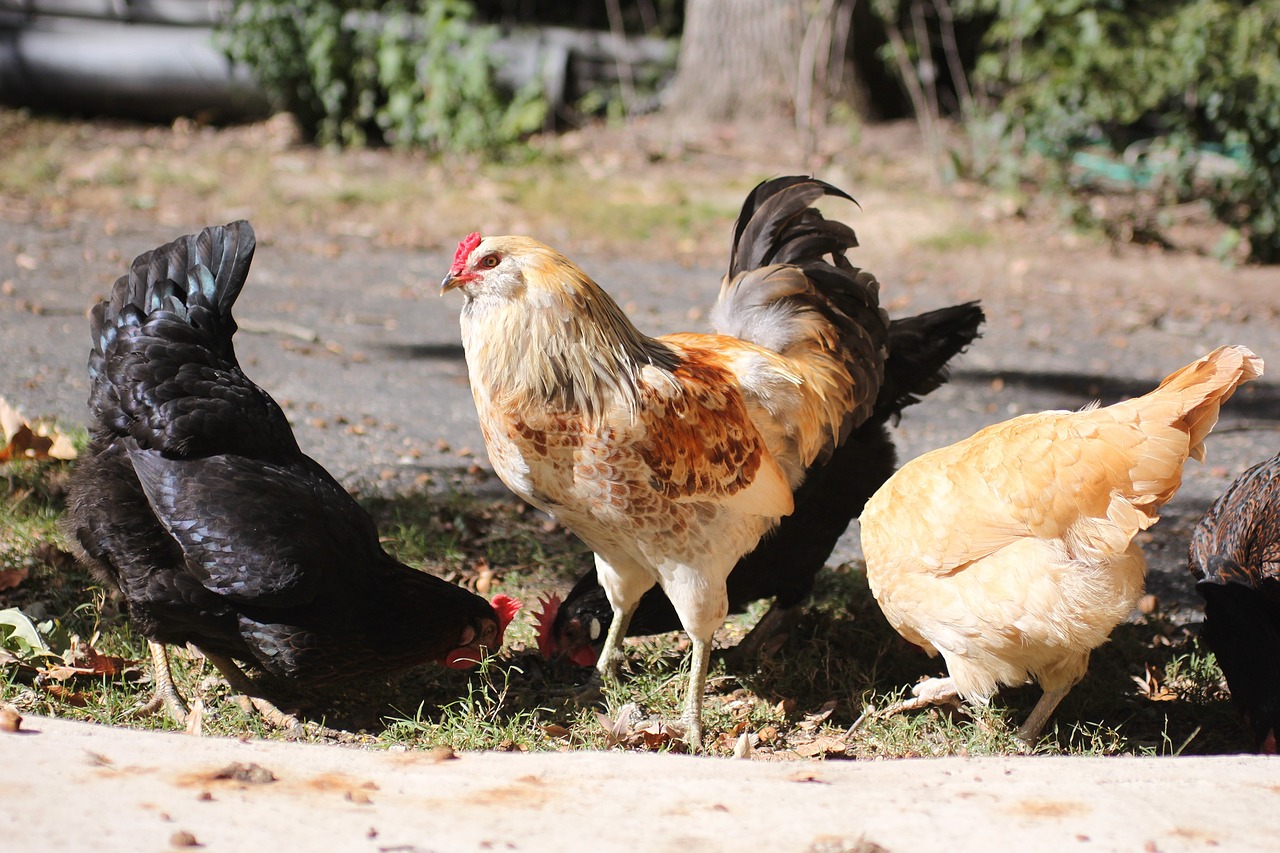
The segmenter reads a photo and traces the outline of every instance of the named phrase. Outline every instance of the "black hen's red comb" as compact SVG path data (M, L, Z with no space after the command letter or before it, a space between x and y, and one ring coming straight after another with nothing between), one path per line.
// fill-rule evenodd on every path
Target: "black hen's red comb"
M458 245L454 257L450 273L455 274L462 272L466 260L474 249L480 244L482 238L479 232L473 232L465 237Z

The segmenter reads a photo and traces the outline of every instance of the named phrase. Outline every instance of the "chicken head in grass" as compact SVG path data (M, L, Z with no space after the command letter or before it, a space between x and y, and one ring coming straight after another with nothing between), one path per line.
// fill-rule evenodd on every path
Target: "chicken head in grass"
M630 619L646 590L660 584L691 640L691 669L684 713L687 741L695 750L701 745L703 696L713 634L729 611L725 580L736 564L794 505L793 493L814 461L826 455L872 412L883 374L888 329L874 277L850 265L843 252L857 242L848 226L825 218L810 204L825 195L849 198L837 188L811 178L791 177L764 182L749 194L736 225L729 269L713 317L716 332L649 336L639 332L605 290L562 254L528 237L469 237L461 243L441 290L462 292L461 334L481 427L494 470L515 493L556 517L594 550L598 578L613 612L597 667L607 679L616 676Z
M1146 395L1105 407L1029 414L987 428L961 442L925 454L903 466L869 501L861 519L861 538L870 588L891 625L905 638L945 660L949 677L922 682L903 709L963 699L985 701L1001 686L1036 680L1045 692L1018 733L1026 743L1035 740L1059 702L1085 674L1090 654L1130 612L1143 591L1146 564L1134 536L1157 522L1159 509L1178 492L1186 459L1204 460L1204 440L1218 420L1220 407L1241 384L1262 375L1263 361L1243 346L1222 347L1174 373Z
M240 664L295 685L325 687L359 675L386 673L429 661L466 668L497 647L519 603L503 595L490 602L440 578L404 565L383 551L373 519L327 471L299 448L285 414L269 394L246 377L235 355L233 306L246 281L256 243L250 223L240 221L180 238L139 256L92 313L89 363L91 438L69 484L67 526L70 538L99 580L122 593L133 623L150 644L156 689L145 710L164 706L175 721L184 721L188 706L171 681L167 644L194 644L273 724L294 727L298 720L277 710Z

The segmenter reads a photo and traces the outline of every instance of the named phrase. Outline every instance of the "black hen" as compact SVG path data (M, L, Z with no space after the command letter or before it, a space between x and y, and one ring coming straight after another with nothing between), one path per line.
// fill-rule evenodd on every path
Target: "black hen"
M1275 754L1280 733L1280 455L1255 466L1240 476L1215 503L1196 527L1189 549L1189 564L1198 581L1196 588L1206 603L1203 637L1224 672L1233 700L1251 731L1257 751Z
M817 574L854 516L896 468L896 451L886 425L900 416L902 410L947 381L947 362L977 338L984 315L975 301L892 321L888 329L888 356L872 412L830 455L811 466L802 485L795 491L795 510L738 562L726 581L730 612L742 612L755 600L774 597L774 604L734 653L747 660L757 655L763 643L793 621L812 589ZM560 653L582 666L593 664L612 620L612 608L592 569L579 578L562 603L552 595L539 616L539 648L546 658ZM658 586L643 596L627 628L629 637L679 630L682 625L671 603ZM818 256L833 249L819 240L821 231L808 232L793 220L788 225L794 233L808 233L809 246L795 241L793 255ZM809 276L823 275L825 264L804 266ZM821 218L809 208L802 216ZM749 197L743 216L754 201Z
M508 598L493 604L437 577L402 565L383 552L373 520L329 473L300 450L280 406L241 372L231 341L237 326L230 312L247 276L256 241L250 224L238 222L177 240L136 258L128 275L116 280L110 299L95 306L91 319L90 381L91 441L69 485L69 528L96 576L122 593L135 624L151 643L159 701L180 721L186 709L169 676L166 644L195 644L239 691L253 689L233 660L249 663L267 673L312 687L434 660L461 667L498 647L515 605Z

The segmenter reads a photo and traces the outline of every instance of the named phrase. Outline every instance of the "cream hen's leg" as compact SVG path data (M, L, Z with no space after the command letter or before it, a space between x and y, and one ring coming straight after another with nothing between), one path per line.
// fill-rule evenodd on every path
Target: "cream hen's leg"
M613 606L613 617L603 645L597 665L597 671L603 679L616 680L620 666L624 658L622 647L629 624L637 606L638 602L621 611L617 606Z
M1070 684L1051 690L1045 690L1042 696L1024 723L1018 730L1016 734L1018 739L1029 745L1033 744L1043 729L1049 718L1060 702L1071 690L1074 684Z
M702 711L711 651L711 641L691 637L691 670L683 720L686 731L685 740L691 751L699 751L702 746Z
M702 710L714 633L724 623L728 610L728 600L724 580L728 570L719 575L713 570L702 570L681 566L664 580L664 590L674 606L691 641L690 658L690 676L683 720L686 730L685 740L692 751L699 751L702 747Z
M900 701L889 706L872 716L881 718L895 715L902 712L918 710L931 706L958 706L961 697L953 679L949 677L941 678L928 678L912 687L913 698Z
M1054 665L1035 675L1044 692L1026 720L1017 732L1018 739L1029 745L1034 743L1052 714L1061 701L1084 676L1087 671L1090 654L1086 652L1082 654L1068 655Z

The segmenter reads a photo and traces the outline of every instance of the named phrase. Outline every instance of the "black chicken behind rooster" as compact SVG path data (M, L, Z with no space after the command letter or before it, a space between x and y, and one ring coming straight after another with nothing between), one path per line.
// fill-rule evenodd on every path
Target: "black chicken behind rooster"
M1257 751L1275 754L1280 733L1280 455L1246 470L1218 499L1195 528L1189 551L1189 564L1198 581L1196 588L1205 601L1204 640L1218 659L1234 701L1253 736Z
M238 692L257 693L235 660L295 683L319 687L358 675L388 672L433 660L461 668L498 646L518 603L499 595L492 604L450 582L400 564L382 550L373 520L326 470L300 450L284 413L268 394L243 375L234 352L232 307L246 279L255 246L253 228L242 221L181 238L136 258L128 275L116 280L110 299L95 306L91 319L90 381L91 441L69 485L69 531L95 575L124 595L132 619L151 645L156 687L151 710L162 702L175 720L185 719L186 705L171 682L166 645L191 643L200 649ZM253 701L276 724L295 723L258 696Z
M948 377L948 362L977 338L984 316L977 302L969 302L890 322L889 349L882 381L871 415L838 446L829 458L812 466L794 495L795 507L752 551L739 560L727 580L730 613L742 613L753 601L773 597L775 603L733 653L744 663L758 656L764 644L784 631L798 617L819 572L852 519L858 516L869 498L896 469L896 450L886 424L900 417L902 410L942 385ZM539 648L545 658L562 654L581 666L593 665L612 619L612 609L593 569L581 576L562 602L552 596L539 616ZM682 624L661 588L655 587L643 596L627 629L630 637L680 630Z

